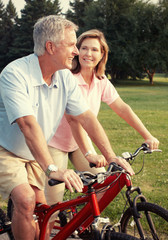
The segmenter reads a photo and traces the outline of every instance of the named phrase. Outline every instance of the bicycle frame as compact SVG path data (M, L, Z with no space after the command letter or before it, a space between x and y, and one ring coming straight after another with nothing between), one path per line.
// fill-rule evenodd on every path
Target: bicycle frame
M110 176L101 184L96 183L91 187L85 187L83 191L84 194L87 188L90 190L86 194L86 196L80 196L74 199L60 203L50 206L42 204L37 204L35 211L35 213L38 217L40 232L40 240L44 240L47 226L49 219L54 212L71 208L78 205L85 203L85 206L77 213L75 215L64 227L60 227L60 230L52 240L62 240L67 239L77 228L80 234L93 222L95 218L100 216L100 214L109 204L117 195L125 185L129 188L131 185L131 181L129 175L122 173L121 175L117 174ZM96 195L95 190L100 189L104 187L107 187L114 182L113 186L106 189L104 194L98 203Z
M55 223L61 224L53 229L61 230L51 240L63 240L76 233L83 238L88 236L94 239L103 239L114 233L116 235L113 230L116 226L120 232L127 233L127 223L132 216L135 223L141 239L146 239L146 234L143 230L140 219L141 215L141 211L143 211L146 218L149 229L154 239L158 239L154 221L152 219L150 212L157 215L168 222L168 211L154 204L151 204L147 202L145 197L143 196L139 187L132 187L130 176L119 166L115 163L110 163L107 172L94 175L88 172L77 172L86 186L83 189L83 194L74 199L55 204L51 206L37 202L34 213L35 222L38 219L39 231L39 240L44 240L46 233L49 220L52 214L60 210L61 216L60 221L55 219ZM125 185L127 187L126 196L129 207L125 212L125 209L119 221L117 224L111 225L109 221L100 217L100 213L109 205L122 189ZM142 149L146 153L152 153L144 143L141 147L136 150L134 154L128 153L124 153L124 158L128 161L133 160L139 153ZM9 229L6 229L11 239L14 239L11 230L9 223ZM48 182L51 186L59 182L52 179ZM98 193L103 193L103 195L99 201L97 200ZM12 211L12 201L8 201L8 206ZM122 233L118 233L121 239L125 239ZM133 198L132 194L137 191L137 195ZM84 204L83 208L78 209L79 206ZM70 213L70 219L65 215ZM0 229L0 234L2 234L2 229ZM12 218L10 214L8 218ZM103 222L104 226L100 226ZM140 203L136 203L140 201Z

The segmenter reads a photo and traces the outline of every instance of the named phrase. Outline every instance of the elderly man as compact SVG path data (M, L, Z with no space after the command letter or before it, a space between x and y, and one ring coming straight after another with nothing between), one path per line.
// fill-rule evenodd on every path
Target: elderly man
M109 162L115 161L126 169L130 174L134 174L132 169L126 161L118 159L115 155L105 134L100 124L88 108L78 88L77 84L69 70L72 66L72 60L78 53L76 46L76 25L65 19L57 16L51 15L38 20L34 27L33 37L34 39L34 54L18 59L9 64L2 72L0 76L0 193L5 197L10 194L15 207L12 222L12 228L15 239L31 240L35 239L35 224L33 218L33 212L36 200L45 201L44 192L44 187L45 173L48 177L64 181L68 188L72 191L72 186L78 191L82 191L82 182L73 170L61 170L54 164L51 156L48 150L47 143L54 134L65 111L66 112L73 130L76 129L75 135L78 137L83 153L89 152L89 147L80 130L80 124L86 130L91 138L99 148L104 156L93 156L93 162L98 166L104 166Z

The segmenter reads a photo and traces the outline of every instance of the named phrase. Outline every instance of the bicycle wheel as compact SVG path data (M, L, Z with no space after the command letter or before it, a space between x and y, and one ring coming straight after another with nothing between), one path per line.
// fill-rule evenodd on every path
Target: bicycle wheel
M7 215L11 222L12 219L13 211L14 206L11 198L9 198L7 208Z
M115 232L111 232L110 235L111 236L107 236L109 237L104 239L107 240L137 240L140 239L133 236L128 235L124 233Z
M103 240L137 240L139 239L133 236L131 236L125 233L117 232L116 232L111 224L105 224L102 229L101 232L100 239Z
M137 203L137 209L140 214L140 220L139 218L144 234L144 239L147 240L163 240L168 239L168 211L165 209L157 205L150 203L147 202ZM136 224L133 217L133 212L131 208L128 208L124 214L121 220L121 231L137 237L140 237ZM150 226L147 219L147 214L149 214L150 215L152 220L153 226Z
M11 223L6 215L6 214L1 208L0 210L0 235L1 235L0 239L5 240L14 240L14 239L11 229Z

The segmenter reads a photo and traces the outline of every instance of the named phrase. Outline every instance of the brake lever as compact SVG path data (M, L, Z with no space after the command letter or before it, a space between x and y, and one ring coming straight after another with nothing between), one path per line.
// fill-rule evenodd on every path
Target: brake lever
M91 168L96 167L96 164L90 162L89 164Z
M113 172L117 172L118 171L122 172L125 170L120 166L115 163L116 162L111 162L109 165L107 172L108 171Z
M148 144L147 143L143 143L142 145L144 153L149 153L158 152L162 152L162 150L160 149L154 149L152 150L150 149Z
M143 152L145 153L149 153L158 152L162 152L162 150L160 149L156 149L152 150L150 149Z

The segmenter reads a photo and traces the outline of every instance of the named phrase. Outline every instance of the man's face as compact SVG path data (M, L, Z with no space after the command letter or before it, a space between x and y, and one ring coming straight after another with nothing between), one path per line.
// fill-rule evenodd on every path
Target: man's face
M76 35L76 34L73 28L67 28L69 29L65 29L64 36L64 40L61 41L59 45L55 47L54 56L55 54L54 61L58 69L56 70L62 69L66 69L64 68L71 69L72 67L72 61L75 56L79 54L79 52L76 46L76 40L77 42Z

